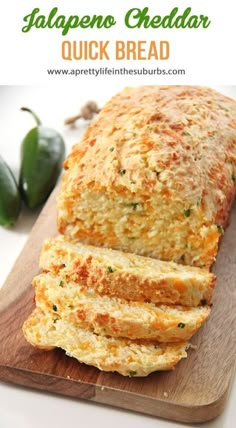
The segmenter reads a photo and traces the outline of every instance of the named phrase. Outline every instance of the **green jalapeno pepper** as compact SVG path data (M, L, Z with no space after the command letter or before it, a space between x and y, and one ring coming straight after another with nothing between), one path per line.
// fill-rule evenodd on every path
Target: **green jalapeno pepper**
M35 113L29 109L24 107L20 110L30 112L36 121L37 126L29 131L22 142L21 151L20 187L20 191L23 199L29 208L35 208L41 204L46 200L56 183L58 177L61 171L65 153L65 145L63 139L59 133L53 129L42 126L41 122Z
M21 205L21 200L19 191L17 185L16 181L10 169L0 155L0 225L7 227L15 224L18 217L20 213Z

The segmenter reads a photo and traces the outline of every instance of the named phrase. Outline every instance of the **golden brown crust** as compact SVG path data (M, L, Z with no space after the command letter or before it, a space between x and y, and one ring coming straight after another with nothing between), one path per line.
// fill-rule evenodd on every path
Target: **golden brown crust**
M165 87L145 86L138 88L127 88L109 102L86 131L80 144L76 145L66 161L62 189L58 202L59 209L58 224L59 230L70 238L76 238L82 242L99 246L104 246L167 260L172 260L190 265L210 267L215 259L221 234L219 226L226 227L231 205L235 195L236 157L236 102L208 88L185 86L169 86Z

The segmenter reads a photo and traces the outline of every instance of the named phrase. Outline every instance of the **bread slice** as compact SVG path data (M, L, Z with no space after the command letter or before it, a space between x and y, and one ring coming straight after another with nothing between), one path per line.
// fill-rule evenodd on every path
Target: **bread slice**
M83 329L68 322L49 312L44 314L38 307L25 322L23 326L23 332L26 339L31 345L41 349L50 350L56 347L63 348L68 356L76 358L79 362L94 366L104 371L115 371L125 376L146 376L153 371L162 370L170 370L183 358L187 356L186 349L188 345L186 343L174 344L160 344L156 342L136 341L132 341L128 339L124 339L100 336L88 330Z
M101 295L107 295L133 301L192 306L197 306L203 304L210 304L215 280L215 276L206 270L177 264L173 262L165 262L153 259L109 249L70 243L66 241L62 236L56 239L50 239L45 242L42 249L40 259L40 267L44 270L49 271L55 274L59 274L62 279L66 281L68 277L81 286L85 286L93 289Z
M202 267L210 267L215 260L223 230L227 225L231 206L235 196L236 158L236 101L208 88L197 86L183 86L146 86L126 88L107 103L97 117L86 130L80 143L74 146L64 165L65 169L61 190L58 200L58 222L59 232L82 243L103 246L164 260Z
M161 342L181 342L188 341L207 319L210 313L210 306L192 308L180 306L155 305L150 303L136 302L129 302L123 299L106 296L99 296L94 289L81 286L74 282L69 280L64 281L60 276L49 273L44 273L34 278L33 283L35 288L36 304L39 307L45 312L50 312L61 317L67 322L79 327L89 329L100 335L104 335L116 337L126 337L132 339L149 339Z

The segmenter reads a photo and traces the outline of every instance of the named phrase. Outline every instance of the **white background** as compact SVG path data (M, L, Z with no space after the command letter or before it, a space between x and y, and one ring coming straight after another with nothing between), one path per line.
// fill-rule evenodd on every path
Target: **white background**
M94 83L86 87L81 85L73 86L40 86L0 87L0 128L1 132L0 145L0 153L6 160L12 168L17 178L19 170L19 156L20 144L24 136L34 124L33 120L28 113L20 111L20 107L24 105L30 107L36 111L45 125L55 128L63 134L68 150L79 139L87 124L83 121L78 121L74 129L67 128L62 124L65 118L78 112L82 104L89 99L95 99L102 108L105 101L111 97L121 86L119 82L114 82L113 87L109 85L98 86ZM117 428L126 425L132 428L153 428L157 426L161 428L174 428L184 425L165 421L135 413L67 398L0 383L0 428L49 428L53 427L62 428L74 425L90 427L96 426L106 428L110 427ZM15 227L10 230L0 229L0 286L2 285L15 260L26 240L34 222L37 217L39 210L33 214L25 209L22 213ZM233 428L236 418L235 404L236 396L236 383L235 383L224 413L214 421L200 426L210 428ZM236 98L236 87L218 86L219 91Z
M59 0L55 1L33 0L25 0L20 2L15 0L8 0L4 5L4 12L1 17L1 54L0 83L5 84L32 84L48 82L52 85L59 82L78 84L81 80L87 83L92 79L87 77L59 76L48 76L45 70L49 68L74 68L100 66L144 66L154 66L172 68L186 68L186 76L142 77L136 77L134 82L139 83L174 84L179 83L217 85L224 84L231 85L235 83L235 57L234 53L235 27L234 0L221 1L209 0L118 0L85 0ZM142 40L169 40L171 52L169 61L135 61L117 62L113 60L107 61L89 61L82 63L78 61L65 61L61 59L61 42L66 39L71 40ZM72 29L67 36L62 36L60 29L33 29L28 33L22 33L21 29L25 24L22 17L29 14L36 7L40 7L40 13L48 16L51 9L57 5L60 14L81 16L97 14L112 15L116 18L118 24L110 29ZM174 7L178 6L181 13L188 7L192 7L192 14L209 16L212 24L206 29L127 29L124 24L124 17L127 11L133 7L149 7L150 16L161 15L168 15ZM112 78L124 84L130 84L134 81L134 77L119 77ZM104 83L104 78L98 78L98 84Z
M25 0L20 2L16 0L7 0L2 7L0 32L1 46L0 85L35 85L31 87L0 87L0 152L8 162L18 177L20 142L33 123L29 115L18 110L24 104L36 110L46 125L54 127L62 132L66 140L68 151L74 142L79 138L86 124L79 122L75 130L67 129L63 126L63 118L78 112L80 106L88 99L96 99L102 107L105 101L118 90L128 85L149 84L180 84L235 85L235 26L234 1L228 0L223 2L212 0L118 0L65 0ZM134 413L39 392L0 383L0 428L50 428L56 426L60 428L70 425L93 427L98 426L118 428L123 425L138 428L172 428L184 425L165 421ZM170 44L170 61L123 62L118 64L113 60L100 62L62 61L61 56L61 42L66 39L71 40L168 40ZM117 18L117 25L109 30L73 30L65 37L61 36L60 30L32 30L26 34L22 34L23 16L31 12L34 7L39 7L42 13L47 15L54 6L59 7L59 12L66 15L111 14ZM208 29L186 30L129 30L124 27L123 18L129 8L149 6L150 15L167 15L176 5L182 11L191 5L193 13L208 15L212 23ZM169 68L186 68L186 76L146 77L118 76L97 78L65 76L52 77L47 75L46 68L76 68L100 66L141 67L143 66ZM23 245L40 210L32 214L25 209L16 226L11 230L0 229L0 287L4 281ZM210 428L231 428L235 425L236 415L234 404L236 399L236 385L235 383L224 413L214 421L200 426ZM222 92L236 97L235 87L219 87Z

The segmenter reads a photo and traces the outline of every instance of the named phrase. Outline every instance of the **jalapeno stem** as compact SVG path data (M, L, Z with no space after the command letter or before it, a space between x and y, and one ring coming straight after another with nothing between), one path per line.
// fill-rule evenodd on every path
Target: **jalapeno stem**
M30 113L31 113L34 118L38 127L39 126L42 124L41 121L37 115L30 109L26 107L21 107L22 112L23 111L26 111Z

